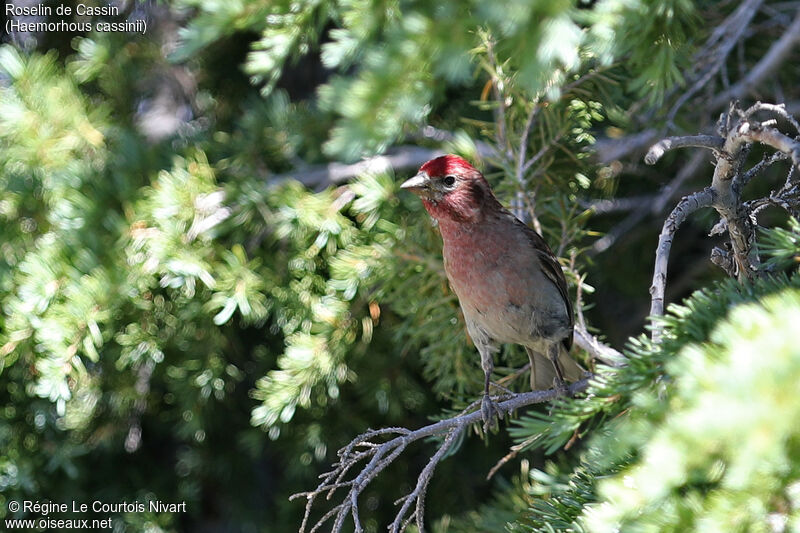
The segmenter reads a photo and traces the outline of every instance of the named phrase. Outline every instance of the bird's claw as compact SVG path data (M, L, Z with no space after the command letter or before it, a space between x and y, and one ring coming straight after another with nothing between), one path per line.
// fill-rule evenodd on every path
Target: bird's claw
M566 382L556 377L553 381L553 387L556 392L558 396L567 396L569 392L568 386L567 386Z
M556 393L556 397L567 396L569 395L569 390L567 385L564 381L559 379L556 377L553 381L553 388ZM550 415L552 415L556 406L556 402L550 402L549 410L548 411Z
M481 411L484 431L488 433L490 429L496 428L498 424L498 420L503 418L503 414L502 412L488 394L484 394L481 403Z

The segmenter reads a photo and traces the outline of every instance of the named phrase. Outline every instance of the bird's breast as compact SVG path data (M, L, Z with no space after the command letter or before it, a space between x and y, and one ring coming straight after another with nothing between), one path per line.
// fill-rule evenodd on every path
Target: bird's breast
M494 338L501 342L519 342L531 333L533 316L532 301L536 299L531 293L532 275L530 271L536 264L519 265L512 256L508 243L477 229L470 232L453 232L444 239L444 250L445 270L452 288L457 295L466 320L478 323Z
M532 339L552 329L551 322L566 322L566 313L562 299L556 287L544 276L538 257L523 235L516 235L511 228L495 228L490 225L460 225L453 227L447 224L440 224L444 244L443 251L446 273L452 288L457 296L468 325L472 324L471 330L478 325L497 342L526 344Z

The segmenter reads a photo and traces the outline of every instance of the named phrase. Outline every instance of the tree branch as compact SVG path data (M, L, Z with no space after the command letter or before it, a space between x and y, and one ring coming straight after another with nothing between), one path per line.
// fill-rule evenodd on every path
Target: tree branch
M582 208L590 210L596 215L604 215L622 212L628 212L637 210L644 205L650 205L656 198L656 194L646 195L630 196L618 198L587 200L577 199Z
M711 206L714 199L714 192L710 187L682 199L670 214L664 223L659 239L656 256L653 278L650 290L651 298L651 304L650 315L654 317L663 315L664 307L664 297L667 274L668 260L672 242L676 231L689 215L701 208ZM654 341L660 340L661 328L655 324L651 335Z
M664 212L668 203L685 182L696 173L702 164L707 160L704 152L696 152L667 185L662 189L654 200L649 202L643 202L638 209L632 212L624 219L608 231L606 235L593 244L590 253L594 254L603 252L612 246L616 241L633 228L649 215L658 215Z
M290 179L295 179L308 188L317 189L346 182L358 176L368 172L377 173L389 172L393 169L416 169L430 159L445 154L440 150L408 145L402 145L389 150L386 154L371 157L357 163L345 164L334 162L323 165L316 165L273 176L269 179L270 184L277 184Z
M713 149L717 160L710 187L682 199L665 221L659 239L651 288L651 304L650 315L654 317L664 314L664 297L669 253L675 232L688 215L703 207L713 207L722 218L709 235L715 235L727 231L731 241L724 248L716 247L711 253L711 261L722 268L730 275L744 281L758 274L760 266L753 230L757 211L771 203L792 212L794 208L794 184L791 179L796 169L800 169L800 137L792 138L773 128L774 120L762 123L749 118L755 113L764 110L774 113L788 121L799 132L800 124L785 112L785 107L759 103L743 112L734 104L720 119L719 130L721 137L697 136L670 138L658 143L649 151L645 161L649 164L655 163L667 149L684 146L697 146ZM771 192L769 197L745 204L741 200L741 189L759 172L787 156L792 158L793 166L781 190ZM764 158L747 172L741 172L750 147L755 142L774 148L777 152ZM660 340L661 330L654 324L652 335L654 341Z
M764 125L754 121L745 121L739 127L737 133L747 140L758 142L772 147L790 156L795 166L800 168L800 143L775 129L771 127L765 127Z
M700 147L712 150L718 150L722 148L725 140L720 137L707 135L696 135L692 136L668 137L651 146L644 158L646 164L653 165L669 150L685 147Z
M386 154L371 157L357 163L347 164L333 162L322 165L315 165L272 176L269 180L269 184L278 184L290 179L295 179L307 187L313 189L322 189L328 186L344 183L368 172L373 173L383 173L393 170L416 169L429 160L445 154L443 150L410 145L401 145L389 149ZM494 153L487 143L477 142L476 147L479 157L486 157ZM441 131L435 130L438 136L444 135ZM445 136L444 140L450 140Z
M689 89L680 96L667 115L667 122L672 123L678 111L690 98L704 87L724 65L731 50L740 40L749 24L761 6L764 0L744 0L739 6L712 34L702 49L694 58L693 65L702 65L694 78L694 82Z
M591 356L596 359L609 366L622 366L627 359L622 353L600 341L583 326L577 323L574 330L574 340L576 345L587 352Z
M405 428L387 428L368 431L354 439L338 452L339 460L331 471L322 475L322 482L312 491L295 494L289 499L306 498L307 502L304 516L300 529L302 533L309 527L311 511L317 498L325 493L329 501L339 489L347 491L341 502L325 513L308 529L309 533L319 531L326 522L333 519L331 532L340 533L348 516L352 516L355 532L363 532L357 499L370 482L402 453L408 445L421 439L437 435L445 435L444 440L422 471L415 487L409 494L397 501L402 505L389 529L393 533L401 533L413 519L416 523L420 532L424 532L424 502L428 485L435 469L457 438L469 425L479 423L483 416L475 403L470 407L474 410L429 425L413 431ZM498 411L505 414L523 407L552 400L562 393L556 389L517 394L497 404ZM588 388L589 378L585 378L570 385L567 389L567 394L574 395ZM353 466L366 462L359 473L346 479ZM392 436L389 440L378 442L386 436Z
M783 34L770 48L761 60L751 69L747 75L728 90L718 95L712 100L710 107L715 109L723 106L728 102L745 96L776 70L787 58L794 47L800 40L800 11L799 9L792 23Z
M787 110L785 104L770 104L759 101L744 112L745 117L749 118L754 114L760 111L767 111L776 115L782 118L792 125L796 131L800 134L800 124Z

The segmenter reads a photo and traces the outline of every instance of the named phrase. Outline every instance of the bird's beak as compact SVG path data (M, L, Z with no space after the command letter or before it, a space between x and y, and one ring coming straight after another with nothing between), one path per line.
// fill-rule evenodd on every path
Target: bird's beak
M427 173L422 172L404 182L400 187L409 191L419 196L429 197L431 181Z

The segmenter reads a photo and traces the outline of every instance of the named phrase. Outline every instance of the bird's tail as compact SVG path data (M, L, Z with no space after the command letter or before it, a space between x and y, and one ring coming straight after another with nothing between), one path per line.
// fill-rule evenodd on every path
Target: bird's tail
M531 365L531 371L530 382L532 390L545 390L553 387L556 376L555 368L548 357L526 346L526 351L529 357ZM566 348L560 343L558 343L558 351L559 349L558 361L566 381L571 382L576 381L582 378L585 371L569 354Z

